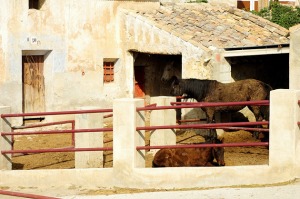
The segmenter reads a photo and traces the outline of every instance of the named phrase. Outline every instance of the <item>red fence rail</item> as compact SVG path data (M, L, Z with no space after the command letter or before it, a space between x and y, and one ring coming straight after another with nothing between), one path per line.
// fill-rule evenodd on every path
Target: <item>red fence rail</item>
M216 123L195 124L179 125L167 125L161 126L139 127L136 128L137 131L142 130L147 130L170 129L217 129L215 128L222 129L226 129L243 130L264 132L268 132L270 129L260 128L248 128L243 126L250 126L267 125L270 123L267 121L260 121L256 122L238 122ZM171 109L194 108L208 107L223 106L244 106L248 105L267 106L269 105L269 100L259 100L257 101L231 102L171 102L171 106L163 106L149 107L137 108L137 111L148 110L158 110ZM233 143L211 144L201 144L179 145L174 145L152 146L137 146L135 150L165 149L166 148L192 148L215 147L239 147L244 146L242 147L253 146L269 146L269 142L252 142L250 143Z
M263 125L267 125L270 123L267 121L263 121L259 122L237 122L219 123L213 123L197 124L179 125L171 125L157 126L141 127L137 127L136 129L137 131L142 130L148 130L167 129L199 129L204 128L202 129L213 128L231 127L234 126L244 126Z
M70 152L93 151L105 151L112 150L112 147L85 148L74 148L75 142L74 135L75 133L96 132L103 132L112 131L112 128L107 128L85 129L75 129L75 120L66 120L68 121L50 122L48 123L31 125L18 127L12 127L12 129L23 129L41 127L61 124L68 123L72 123L72 130L54 130L40 131L10 132L0 132L0 136L6 136L27 135L53 134L67 134L72 133L72 147L61 148L49 149L44 149L22 150L14 150L12 147L12 150L2 150L0 154L11 154L22 153L26 154L31 153L36 153L59 152ZM58 115L78 114L95 113L99 113L112 112L112 109L96 109L92 110L86 110L66 111L44 112L29 113L7 114L1 114L1 118L17 117L34 116ZM111 117L114 115L110 114L105 117Z
M97 147L95 148L65 148L47 149L39 149L21 150L3 150L2 149L1 154L7 154L24 153L43 153L60 152L78 152L95 151L110 151L114 149L111 147Z
M66 121L51 122L39 124L28 125L24 126L16 126L12 127L13 130L20 129L39 128L38 127L52 126L57 125L66 124L70 123L71 125L71 129L74 130L75 128L75 120L64 120ZM72 147L76 146L75 145L75 135L76 134L72 133ZM12 136L12 142L14 143L14 136L17 135L24 135L23 132L17 132L17 134L10 135ZM12 146L12 151L14 148L14 144ZM1 132L0 135L1 137Z
M256 105L261 106L265 105L265 106L269 105L269 100L252 100L254 101L250 101L232 102L171 102L171 105L183 105L181 104L190 105L198 105L202 107L206 107L223 106L239 106Z
M111 131L114 129L112 128L97 128L93 129L84 129L66 130L56 130L42 131L38 132L34 131L30 132L20 132L22 133L16 132L2 132L1 131L0 136L15 135L24 135L41 134L60 134L77 133L94 132L104 132Z
M36 199L60 199L55 197L44 196L33 194L24 193L9 191L4 190L0 190L0 195L3 195L12 196L25 198Z
M138 150L142 150L159 149L176 148L197 148L214 147L242 147L259 146L268 146L269 144L269 142L250 142L246 143L242 142L243 143L231 143L213 144L204 144L206 143L201 144L197 144L181 145L166 145L148 146L137 146L136 149Z
M67 111L60 111L48 112L44 112L26 113L8 114L1 114L1 118L13 117L17 117L34 116L38 116L55 115L61 115L78 114L93 113L97 113L112 112L112 109L95 109L93 110L85 110Z
M173 102L170 104L175 106L165 106L147 107L141 107L137 108L137 111L148 110L156 110L173 109L192 108L210 107L221 106L238 106L255 105L260 106L265 105L265 106L269 105L269 100L259 100L255 101L251 101L235 102ZM183 104L184 105L179 105L179 104Z
M36 124L24 126L13 126L12 129L24 129L33 128L42 127L49 126L58 125L71 123L73 127L74 123L75 125L75 120L64 120L66 121L51 122L39 124Z

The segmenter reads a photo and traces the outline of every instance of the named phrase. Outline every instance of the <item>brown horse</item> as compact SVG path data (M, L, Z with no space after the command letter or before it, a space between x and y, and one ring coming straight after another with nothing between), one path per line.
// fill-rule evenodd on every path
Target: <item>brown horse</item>
M238 102L243 101L264 100L269 100L270 91L272 90L271 86L265 83L258 80L252 79L247 79L238 81L231 83L221 83L215 80L186 79L179 79L173 75L172 80L171 91L171 95L176 96L180 96L185 95L189 98L193 98L199 102ZM246 106L219 106L217 107L202 107L201 109L205 112L207 119L208 123L212 123L214 119L215 112L235 112L240 110ZM248 107L253 113L257 121L261 121L264 119L268 119L268 107L264 106L252 105ZM211 136L216 137L215 131ZM255 135L258 136L257 132Z
M225 166L224 155L224 147L207 147L203 148L183 148L163 149L159 150L155 155L152 162L152 167L176 167L199 166ZM212 143L223 143L223 140L219 140L217 139ZM215 158L217 162L213 162Z

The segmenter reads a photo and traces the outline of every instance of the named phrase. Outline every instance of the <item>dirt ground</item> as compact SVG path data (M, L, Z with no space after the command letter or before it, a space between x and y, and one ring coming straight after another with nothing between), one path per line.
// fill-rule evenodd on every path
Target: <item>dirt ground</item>
M61 152L57 153L50 153L28 154L15 154L12 159L13 163L13 169L16 170L47 169L67 169L74 168L74 152ZM225 147L225 158L226 166L251 165L257 165L268 164L268 158L269 152L267 147ZM55 135L31 135L15 136L14 149L35 149L58 148L70 147L72 144L71 134L57 134ZM237 131L233 132L225 132L224 137L224 143L245 142L260 142L260 140L254 139L251 133L244 131ZM177 144L199 143L204 141L203 137L195 133L196 132L191 130L185 131L182 130L177 132ZM112 156L112 151L104 151L104 167L107 168L112 167L113 163ZM104 132L104 146L112 146L112 132ZM151 163L153 156L146 152L146 167L151 167ZM149 132L146 132L146 145L149 145ZM71 129L67 126L59 126L55 129Z

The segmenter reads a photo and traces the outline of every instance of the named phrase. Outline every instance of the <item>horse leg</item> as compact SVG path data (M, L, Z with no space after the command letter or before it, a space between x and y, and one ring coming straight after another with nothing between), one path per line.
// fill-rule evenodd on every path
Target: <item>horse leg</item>
M260 108L259 106L250 106L249 108L253 113L255 117L256 121L262 121L263 119L263 117L261 113ZM253 134L253 138L254 136L257 140L259 137L259 131L254 131ZM261 125L257 125L256 128L262 128L262 126ZM265 137L265 134L264 135Z
M206 114L207 119L207 123L212 124L210 123L215 123L214 120L214 111L210 109L207 109ZM215 141L213 140L217 139L217 132L215 128L211 128L209 131L209 137L207 141Z

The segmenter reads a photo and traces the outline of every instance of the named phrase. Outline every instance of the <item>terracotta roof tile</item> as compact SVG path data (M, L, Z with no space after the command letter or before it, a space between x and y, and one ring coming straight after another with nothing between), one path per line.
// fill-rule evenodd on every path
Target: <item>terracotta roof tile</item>
M213 46L219 48L223 48L247 46L253 46L268 45L284 43L289 43L288 30L267 20L248 12L235 8L223 5L213 5L206 3L181 3L176 4L167 4L161 5L159 9L148 12L135 11L131 10L125 13L139 15L141 16L138 18L159 28L169 32L178 37L195 45L207 48Z

